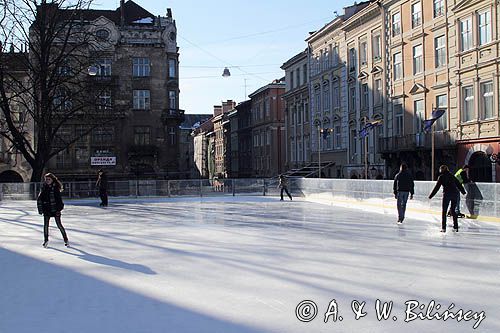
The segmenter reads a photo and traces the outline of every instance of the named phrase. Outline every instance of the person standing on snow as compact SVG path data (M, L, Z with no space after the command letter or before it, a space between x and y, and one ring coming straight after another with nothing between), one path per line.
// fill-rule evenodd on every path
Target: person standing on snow
M98 187L99 191L99 196L101 200L100 206L105 207L109 206L108 205L108 200L107 187L108 185L107 176L104 170L100 169L98 173L98 178L96 182L96 187Z
M288 180L284 175L280 175L279 178L279 184L278 186L281 190L281 194L280 192L281 197L280 201L283 201L283 192L285 191L291 201L292 199L292 197L288 189Z
M63 190L62 184L54 174L48 172L45 176L44 183L37 199L37 205L39 214L43 214L44 218L44 240L43 247L47 248L49 237L49 221L51 217L54 217L57 225L63 237L66 248L69 246L67 235L61 221L61 211L65 208L60 194Z
M412 176L408 170L408 167L406 163L402 163L400 167L400 172L395 176L393 186L393 192L397 200L398 218L397 224L402 224L405 217L406 205L408 200L408 196L412 201L414 193L414 181Z
M446 232L446 222L448 207L451 202L451 211L453 218L453 228L455 232L458 232L458 219L456 211L457 197L459 195L459 191L465 195L466 194L465 190L462 185L454 175L450 173L449 168L445 165L441 165L439 169L441 174L438 178L435 186L429 196L429 200L436 194L441 186L443 187L442 210L442 227L441 232Z

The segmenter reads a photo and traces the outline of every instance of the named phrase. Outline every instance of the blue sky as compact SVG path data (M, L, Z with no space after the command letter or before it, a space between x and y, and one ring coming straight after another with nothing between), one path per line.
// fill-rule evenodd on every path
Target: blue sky
M150 0L136 0L137 3L153 14L165 16L167 7L171 8L177 26L180 57L180 108L189 113L213 113L213 105L219 105L223 100L232 99L238 102L245 100L247 95L275 79L284 76L284 72L279 68L283 63L306 48L305 39L310 31L315 31L334 18L334 10L341 14L344 7L354 2L343 0L338 1L268 0L231 0L200 1L184 0L158 1ZM92 7L98 9L113 9L118 7L119 0L97 0ZM228 67L232 75L228 78L221 77L224 67Z

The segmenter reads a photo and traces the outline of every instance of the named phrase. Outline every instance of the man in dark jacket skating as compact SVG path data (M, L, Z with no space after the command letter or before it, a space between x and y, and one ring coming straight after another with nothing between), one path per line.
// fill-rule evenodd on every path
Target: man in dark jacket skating
M466 192L462 185L459 181L454 175L450 173L448 167L445 165L441 165L439 169L441 175L438 177L437 182L434 188L429 196L429 200L436 194L441 186L443 187L442 212L442 227L441 232L446 232L446 218L448 207L451 202L451 211L453 218L453 227L455 232L458 232L458 219L456 211L457 197L459 195L459 191L465 196Z
M107 187L108 185L107 176L104 170L100 169L98 173L98 178L96 182L96 186L98 187L99 192L99 196L101 200L100 206L105 207L109 206L108 205L108 200Z
M408 170L408 167L406 163L402 163L400 167L400 171L395 177L393 185L393 190L396 200L397 198L398 219L397 223L402 224L405 217L406 205L410 195L410 200L413 199L414 191L414 181L412 176Z

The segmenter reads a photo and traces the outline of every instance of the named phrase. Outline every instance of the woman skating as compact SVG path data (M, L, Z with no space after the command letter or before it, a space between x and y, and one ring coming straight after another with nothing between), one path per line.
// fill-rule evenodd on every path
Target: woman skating
M465 195L466 193L462 185L455 176L450 173L448 167L445 165L441 165L439 169L440 173L441 173L434 188L429 196L429 200L436 194L441 186L443 186L442 211L442 227L441 232L446 232L446 220L448 208L451 202L451 211L453 218L453 227L455 232L458 232L458 219L456 211L457 200L458 192L460 191Z
M65 230L61 222L61 211L65 207L60 194L63 189L61 182L57 178L56 176L51 173L47 173L45 176L45 180L37 200L38 212L44 216L44 241L43 245L46 249L48 245L49 227L49 221L51 217L54 217L57 225L64 239L65 246L69 246L67 235Z

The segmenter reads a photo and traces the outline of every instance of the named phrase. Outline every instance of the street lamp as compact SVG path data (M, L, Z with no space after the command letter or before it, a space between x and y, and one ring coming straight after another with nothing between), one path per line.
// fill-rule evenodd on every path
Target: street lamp
M321 176L321 138L323 135L323 138L327 138L330 133L333 132L333 128L321 128L321 123L319 119L317 119L314 123L315 127L316 125L318 129L318 177L320 180Z

